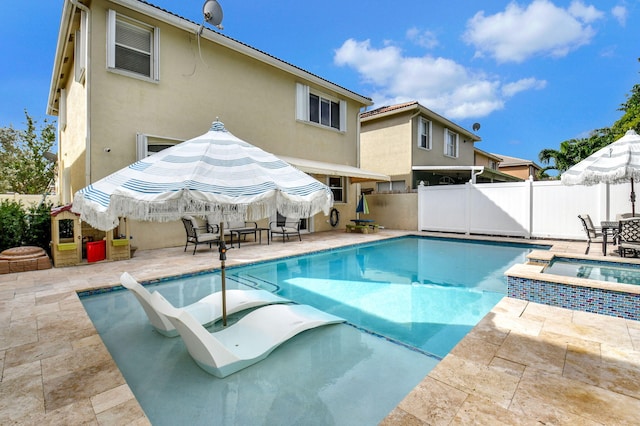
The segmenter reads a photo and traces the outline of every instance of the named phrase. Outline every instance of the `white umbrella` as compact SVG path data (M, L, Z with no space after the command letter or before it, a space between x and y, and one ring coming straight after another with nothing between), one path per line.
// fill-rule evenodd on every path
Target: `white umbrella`
M635 215L635 201L634 180L640 179L640 137L633 129L626 132L625 136L599 150L570 168L561 175L562 183L568 185L592 185L600 183L607 183L614 184L630 182L631 186L630 200L632 204L632 214Z
M272 216L277 212L289 218L301 218L310 217L321 211L327 216L333 203L333 196L329 187L271 154L234 136L225 129L223 124L216 121L206 134L181 143L152 155L112 174L77 192L74 196L72 211L95 228L106 231L117 227L120 216L143 221L169 221L178 220L185 215L205 216L212 222L235 221L242 220L253 221ZM222 284L224 293L224 246L221 246ZM225 305L223 296L223 316L226 323Z

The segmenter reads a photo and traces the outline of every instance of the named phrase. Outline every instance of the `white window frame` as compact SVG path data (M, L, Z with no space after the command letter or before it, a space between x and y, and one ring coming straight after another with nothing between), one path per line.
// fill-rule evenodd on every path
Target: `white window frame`
M419 117L418 123L417 142L419 148L428 150L432 150L432 122L423 117Z
M376 191L379 193L383 193L406 192L406 184L404 180L395 180L397 181L379 182L376 183Z
M347 118L347 105L346 101L338 99L320 92L313 90L308 86L300 83L296 83L296 119L314 125L320 126L324 128L331 129L342 132L346 132L347 128L346 124ZM331 125L331 117L329 117L329 124L322 124L322 114L319 110L319 122L311 121L310 95L318 96L320 104L323 102L331 104L332 103L337 104L339 109L339 126L336 128Z
M347 203L346 184L346 177L342 176L327 176L326 184L331 190L334 196L334 202L339 203ZM341 197L336 197L337 192L341 193ZM336 180L339 180L339 185L336 185Z
M136 161L139 161L157 152L183 142L182 139L171 138L160 136L151 135L140 133L136 133ZM163 146L165 148L158 149ZM152 149L149 147L155 147Z
M456 133L448 129L445 129L444 136L444 155L448 157L458 158L459 154L459 135Z
M74 39L74 81L84 84L87 64L88 26L88 16L86 12L82 10L80 17L80 28L75 32Z
M107 20L107 69L114 72L150 81L159 81L160 76L159 61L160 29L117 13L113 10L109 10ZM149 75L117 67L116 64L116 33L117 23L131 28L135 30L148 32L150 37L150 48L148 52L137 49L133 47L122 44L121 45L132 51L138 50L139 52L149 56L150 64L150 71Z

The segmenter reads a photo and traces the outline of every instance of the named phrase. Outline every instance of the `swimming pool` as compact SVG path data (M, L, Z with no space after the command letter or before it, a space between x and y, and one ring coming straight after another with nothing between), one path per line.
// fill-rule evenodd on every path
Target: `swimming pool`
M323 327L300 334L277 349L266 360L223 379L217 379L204 372L192 361L180 338L170 339L154 333L137 301L125 290L87 296L81 299L103 340L147 415L153 424L328 424L369 425L379 423L466 333L505 295L506 283L502 273L512 265L523 262L532 246L491 244L453 240L415 237L399 239L227 269L227 287L233 288L261 287L300 303L307 303L345 318L349 323ZM219 274L207 274L152 284L175 305L188 304L220 288Z

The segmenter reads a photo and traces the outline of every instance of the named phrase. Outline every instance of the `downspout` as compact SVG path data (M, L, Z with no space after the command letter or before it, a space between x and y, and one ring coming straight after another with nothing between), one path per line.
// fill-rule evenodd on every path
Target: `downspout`
M477 176L481 175L484 171L484 166L472 166L472 174L471 178L470 183L475 184L476 184L476 180Z
M91 88L90 80L91 42L91 18L90 9L85 5L76 0L68 0L74 6L87 14L86 55L85 82L84 80L86 91L86 114L85 123L86 127L85 142L85 185L89 185L91 182L91 143L90 120L91 98L90 94ZM72 193L70 197L74 197Z

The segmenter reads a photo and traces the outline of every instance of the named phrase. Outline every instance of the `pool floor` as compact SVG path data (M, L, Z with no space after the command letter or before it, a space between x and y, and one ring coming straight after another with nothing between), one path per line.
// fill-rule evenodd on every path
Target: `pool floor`
M191 359L181 339L164 337L153 330L134 296L124 291L119 294L93 296L83 302L102 338L153 425L205 424L270 425L377 425L423 377L437 364L438 360L361 331L347 324L330 325L301 333L279 347L261 362L222 379L207 374ZM106 297L112 309L104 309Z

